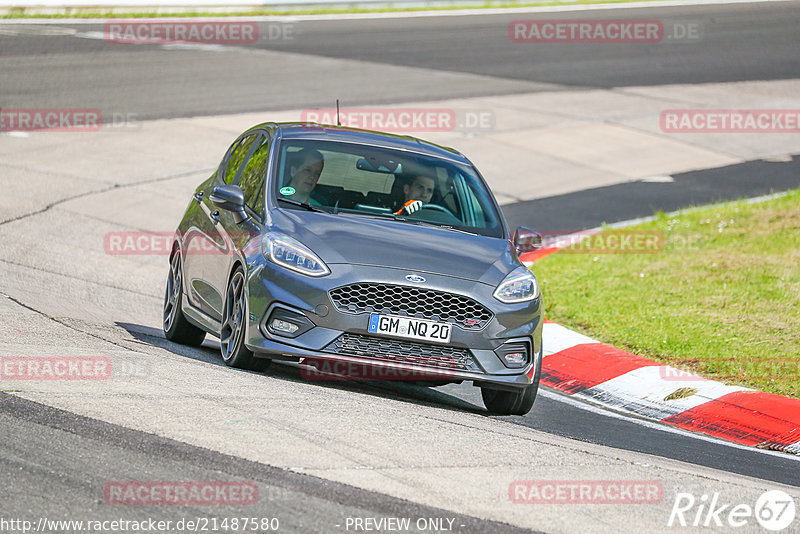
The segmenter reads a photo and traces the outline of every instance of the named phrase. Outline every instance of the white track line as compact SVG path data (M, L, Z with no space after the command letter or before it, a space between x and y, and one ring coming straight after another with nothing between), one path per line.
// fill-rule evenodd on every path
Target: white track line
M543 347L544 357L573 347L582 344L595 344L600 342L555 323L544 323L543 328Z

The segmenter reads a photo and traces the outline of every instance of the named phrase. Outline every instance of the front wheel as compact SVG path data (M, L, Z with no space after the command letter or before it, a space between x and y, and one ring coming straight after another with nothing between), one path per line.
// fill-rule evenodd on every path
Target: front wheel
M538 380L532 384L527 386L516 391L508 391L492 389L482 387L481 392L484 403L488 411L496 415L525 415L531 410L537 395L538 389Z
M245 287L244 270L238 266L228 284L224 306L222 326L220 336L220 347L223 360L229 366L244 369L262 371L269 367L271 360L263 358L255 358L252 352L244 344L245 322L247 318L247 302Z

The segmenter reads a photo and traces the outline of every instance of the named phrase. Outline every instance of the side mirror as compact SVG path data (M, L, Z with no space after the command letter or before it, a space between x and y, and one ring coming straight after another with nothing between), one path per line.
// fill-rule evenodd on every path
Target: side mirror
M535 231L525 227L518 227L513 234L513 245L518 256L519 255L539 249L542 245L542 235Z
M236 223L240 223L249 218L244 208L245 204L244 194L241 188L237 185L222 185L215 187L209 199L214 205L221 209L231 212Z

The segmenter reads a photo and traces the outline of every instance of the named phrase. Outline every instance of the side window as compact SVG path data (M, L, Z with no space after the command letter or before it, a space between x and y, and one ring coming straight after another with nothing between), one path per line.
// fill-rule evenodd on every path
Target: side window
M224 173L222 177L225 184L236 184L235 179L242 164L247 158L254 143L262 134L252 134L242 139L233 150L228 158Z
M264 182L269 154L270 143L268 137L264 136L260 138L260 143L256 148L253 154L241 168L238 184L243 190L246 204L257 213L261 213L261 209L257 209L260 204L263 204L264 194Z
M259 188L251 209L260 215L263 211L259 208L264 205L265 191L265 186L263 181L262 181Z
M216 172L216 177L221 180L223 178L228 160L230 156L241 143L241 140L237 140L228 148L223 157L220 163Z

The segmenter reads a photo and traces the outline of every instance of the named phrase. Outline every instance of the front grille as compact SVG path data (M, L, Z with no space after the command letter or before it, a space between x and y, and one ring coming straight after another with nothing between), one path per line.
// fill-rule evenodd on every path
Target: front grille
M480 330L494 317L491 311L471 298L430 289L386 284L360 283L335 288L329 292L332 301L339 311L349 313L375 312L447 322L468 330Z
M385 338L381 338L357 334L344 333L325 348L325 351L343 355L363 357L386 361L418 365L428 367L443 369L471 371L480 371L472 358L469 350L444 346L433 345Z

